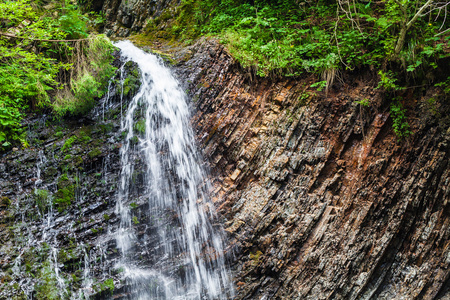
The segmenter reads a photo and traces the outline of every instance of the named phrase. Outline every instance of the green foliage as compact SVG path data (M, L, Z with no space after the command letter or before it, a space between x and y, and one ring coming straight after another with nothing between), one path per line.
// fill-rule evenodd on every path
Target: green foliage
M380 80L377 87L379 90L380 88L390 92L399 90L403 89L396 84L397 78L396 80L395 75L392 71L384 72L380 70L378 73L380 77Z
M409 124L407 121L406 113L406 109L404 109L402 104L399 99L395 99L395 100L391 105L390 109L391 115L393 121L393 125L392 126L395 133L399 139L401 139L406 138L412 134Z
M54 196L53 202L60 213L67 209L71 204L75 197L75 186L69 178L67 174L64 174L60 176L57 186L58 189Z
M64 153L72 148L73 143L77 140L77 138L74 134L74 136L72 136L66 140L62 148L61 149L61 153Z
M437 84L434 85L437 87L442 87L445 94L449 94L450 92L450 75L445 81L437 83Z
M132 220L135 225L139 224L138 218L135 216L133 216Z
M365 98L366 99L362 99L357 101L354 101L359 105L363 107L367 107L370 106L370 102L369 99Z
M37 207L41 214L45 214L47 211L50 203L49 202L49 194L47 190L37 189L35 189L34 192L34 197L36 204Z
M72 4L67 3L62 9L61 7L62 13L58 20L60 25L61 30L65 32L68 38L73 39L83 38L88 36L87 31L87 17L83 16L77 6Z
M143 119L141 119L135 123L133 129L134 127L134 131L138 133L143 134L145 133L146 127L145 120Z
M200 35L208 34L219 37L227 46L229 51L244 67L248 68L260 76L278 75L289 76L296 76L306 72L313 72L319 74L332 69L354 69L366 66L379 67L391 61L402 66L401 72L413 77L424 76L426 68L436 68L437 64L433 60L450 56L448 34L440 36L435 35L447 28L450 21L436 9L429 13L430 18L421 16L413 20L414 16L426 0L404 1L388 0L381 3L367 2L349 2L348 5L340 6L337 1L302 2L285 0L267 1L212 0L208 1L192 0L183 0L176 10L167 10L159 17L149 22L147 26L147 34L156 37L179 39L189 42ZM400 38L403 24L413 21L408 28L404 39Z
M326 81L321 81L314 83L310 86L314 88L315 87L316 87L318 91L322 91L325 87L326 89L327 83Z
M88 40L84 41L84 50L81 57L74 56L77 72L73 74L70 83L70 87L68 86L58 92L52 106L57 115L60 117L67 114L74 115L79 115L84 114L94 107L96 99L102 96L106 91L107 87L107 83L114 73L116 68L111 65L113 58L112 54L114 47L105 36L101 35L94 36L92 35Z
M24 111L31 105L32 107L44 105L49 102L48 91L58 86L56 78L61 69L67 69L69 65L57 60L53 56L59 49L41 39L64 39L67 34L60 26L61 25L57 19L51 17L50 12L40 12L33 8L29 0L19 0L15 1L1 0L0 5L0 18L1 22L0 31L13 33L17 38L6 38L0 35L0 149L9 147L13 141L19 141L26 146L26 142L20 124Z
M13 37L0 35L0 151L10 148L15 143L20 142L24 146L28 146L20 123L27 110L48 107L52 108L60 117L66 113L77 114L84 113L93 106L93 99L102 95L108 78L115 70L110 64L112 60L111 53L113 48L110 42L104 37L91 36L86 40L75 42L61 42L67 39L87 38L87 18L82 15L77 6L68 1L46 1L55 9L47 10L29 0L0 0L0 32L5 32ZM69 96L67 100L61 100L63 94ZM55 94L57 90L57 101L53 98Z

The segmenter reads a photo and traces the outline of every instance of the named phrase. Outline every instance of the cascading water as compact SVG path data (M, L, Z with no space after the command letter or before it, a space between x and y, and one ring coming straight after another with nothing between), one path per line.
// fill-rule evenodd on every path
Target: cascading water
M120 216L120 226L116 235L117 244L122 254L118 267L123 269L129 291L128 299L227 299L233 297L233 288L224 263L222 236L213 229L210 219L214 217L206 191L206 182L194 141L194 135L189 123L189 111L184 92L169 71L156 56L146 53L127 41L115 43L121 50L123 57L138 64L141 71L141 88L129 104L128 109L121 122L121 127L125 140L121 148L121 159L122 169L120 177L116 211ZM135 181L143 182L144 189L136 189Z

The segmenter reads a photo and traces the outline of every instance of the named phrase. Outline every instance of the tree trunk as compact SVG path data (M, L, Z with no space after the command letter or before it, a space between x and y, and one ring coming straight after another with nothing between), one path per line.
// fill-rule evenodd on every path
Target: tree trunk
M399 32L399 37L396 44L394 51L394 55L397 57L400 53L402 49L405 42L406 35L407 31L407 27L406 22L404 22L401 27L400 34Z

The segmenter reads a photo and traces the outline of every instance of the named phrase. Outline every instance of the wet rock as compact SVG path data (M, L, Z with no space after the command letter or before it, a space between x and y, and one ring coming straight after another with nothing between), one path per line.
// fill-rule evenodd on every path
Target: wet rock
M116 230L120 219L114 214L116 185L120 171L119 147L115 147L110 141L121 141L119 112L121 103L126 104L137 90L140 83L133 78L133 86L121 101L121 95L112 90L105 111L104 98L100 100L99 106L83 119L74 119L68 118L55 124L50 121L40 122L40 115L25 121L35 125L32 130L40 131L39 139L32 139L29 148L12 151L0 158L0 250L1 272L10 276L9 284L0 286L0 299L24 298L45 299L44 291L66 291L64 295L56 298L68 298L83 290L83 282L96 278L106 279L104 275L115 269L118 255L117 248L106 251L106 245L115 245L114 237L107 233ZM106 287L92 283L89 294L95 294L94 289L102 296ZM125 76L136 68L132 64L126 67ZM114 280L118 281L120 274L116 273ZM39 136L33 132L29 132L33 136ZM62 283L67 284L64 289Z
M108 0L103 1L102 10L105 16L108 21L106 25L105 32L108 36L124 37L129 36L132 31L137 32L144 28L147 21L153 17L159 16L163 11L169 7L178 5L180 1L178 0L145 0L141 1L121 0Z

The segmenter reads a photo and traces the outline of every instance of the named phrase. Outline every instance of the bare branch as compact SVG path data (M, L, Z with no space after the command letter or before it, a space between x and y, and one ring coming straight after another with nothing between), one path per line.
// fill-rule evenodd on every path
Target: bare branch
M25 39L34 41L49 42L68 42L79 41L88 40L89 38L80 39L62 40L41 39L37 39L29 37L19 37L15 35L6 33L0 32L0 35L10 37L10 38Z
M426 9L432 4L434 0L428 0L419 10L409 22L407 23L406 27L407 31L419 17L422 16L422 12Z
M446 30L435 35L435 37L439 36L449 31L450 31L450 28L446 29Z

